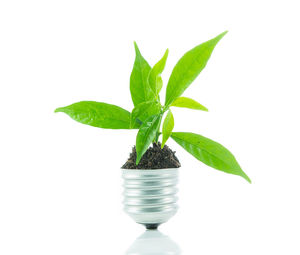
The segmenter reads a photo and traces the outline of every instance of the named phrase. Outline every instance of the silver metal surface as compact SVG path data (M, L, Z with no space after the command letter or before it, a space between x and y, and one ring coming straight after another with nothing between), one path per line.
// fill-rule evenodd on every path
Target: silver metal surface
M178 208L177 203L177 196L178 170L177 168L172 168L168 169L140 170L134 170L122 169L122 175L124 182L124 193L123 191L124 199L123 203L125 212L138 223L146 225L151 224L158 225L167 221L176 213Z

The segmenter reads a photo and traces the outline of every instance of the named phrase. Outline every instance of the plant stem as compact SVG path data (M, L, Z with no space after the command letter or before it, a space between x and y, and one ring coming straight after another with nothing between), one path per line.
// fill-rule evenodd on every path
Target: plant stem
M159 119L160 117L158 129L156 132L155 138L154 141L156 143L158 143L158 140L161 133L160 130L161 123L163 114L163 112L161 113Z

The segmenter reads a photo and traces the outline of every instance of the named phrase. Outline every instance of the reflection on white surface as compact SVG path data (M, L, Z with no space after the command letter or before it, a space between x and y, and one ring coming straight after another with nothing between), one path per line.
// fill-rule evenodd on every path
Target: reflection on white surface
M142 234L142 235L138 237L128 250L127 249L126 255L177 255L181 254L181 252L179 246L167 236L156 230L147 230L147 231Z

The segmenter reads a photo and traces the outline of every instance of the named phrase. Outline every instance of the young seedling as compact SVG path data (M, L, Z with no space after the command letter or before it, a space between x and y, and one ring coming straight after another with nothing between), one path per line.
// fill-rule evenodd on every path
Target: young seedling
M132 72L130 78L130 90L134 108L130 112L118 106L101 102L87 101L78 102L65 107L57 108L54 112L63 112L67 114L75 120L81 123L96 127L110 129L138 129L136 140L136 164L138 165L142 157L152 143L157 143L162 133L162 141L161 145L163 148L167 141L170 137L198 160L211 167L224 172L237 175L242 177L251 183L250 179L243 171L230 151L218 143L198 134L187 132L173 132L174 124L174 118L170 108L175 107L181 107L205 111L208 109L193 99L181 96L184 92L205 67L216 45L227 32L226 31L212 39L197 46L184 54L175 66L172 72L167 85L165 101L164 105L161 104L159 94L163 85L161 74L164 69L168 55L168 48L163 56L152 68L141 54L136 42L134 44L136 56ZM161 118L166 115L163 122Z

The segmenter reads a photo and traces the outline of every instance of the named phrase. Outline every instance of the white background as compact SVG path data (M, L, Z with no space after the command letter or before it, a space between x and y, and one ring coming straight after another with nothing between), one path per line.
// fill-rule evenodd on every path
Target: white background
M250 185L239 177L214 170L200 163L172 141L167 142L176 152L182 164L180 172L180 209L175 217L161 227L161 231L177 242L184 254L290 254L300 254L300 219L299 116L300 104L299 99L300 19L297 1L232 1L71 1L63 0L41 1L27 1L1 0L0 5L0 131L0 254L124 254L133 241L144 231L142 226L135 224L122 210L122 186L120 166L124 163L135 141L136 131L104 130L78 124L62 113L54 114L55 108L83 100L93 100L116 104L131 111L132 107L129 90L129 78L134 59L133 41L136 40L144 57L153 65L169 47L170 52L163 78L166 83L174 64L186 51L226 30L230 31L217 46L206 68L184 94L197 100L209 108L209 113L174 108L175 130L196 132L219 142L231 150L254 183Z

